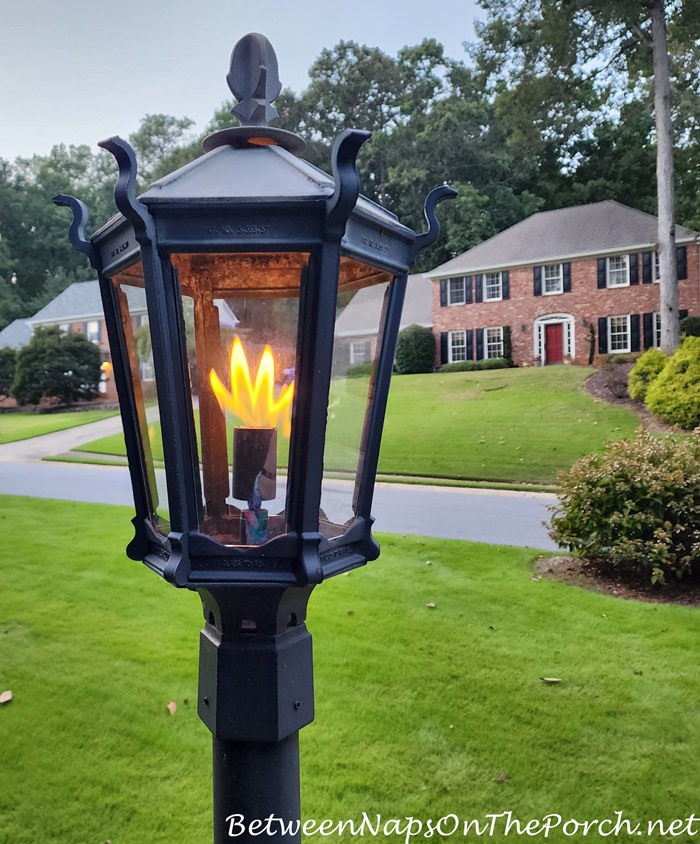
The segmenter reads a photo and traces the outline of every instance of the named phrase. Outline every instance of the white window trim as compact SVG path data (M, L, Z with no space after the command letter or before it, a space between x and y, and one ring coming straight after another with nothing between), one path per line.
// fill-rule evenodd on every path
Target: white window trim
M350 341L350 363L353 364L371 362L371 344L369 340Z
M504 335L503 326L493 326L484 328L483 333L483 352L485 360L492 359L502 358L505 352L504 343ZM490 355L489 350L488 331L498 331L499 335L498 346L500 350L499 354Z
M606 286L609 288L617 288L630 286L630 266L629 255L625 254L621 255L617 255L606 257ZM625 263L625 281L622 283L617 283L613 284L611 281L611 270L610 261L616 259L624 259ZM615 272L622 272L619 269Z
M497 272L488 272L483 274L482 285L482 300L485 302L503 301L503 275L501 271ZM498 281L499 293L497 296L489 297L487 295L487 276L491 276L489 275L498 276Z
M612 315L607 318L607 327L608 353L613 354L623 354L631 352L631 319L629 314L624 314L620 315ZM615 319L626 319L626 344L624 348L612 348L612 332L611 321Z
M454 277L446 279L447 285L447 306L463 305L466 304L466 279L465 275L460 277ZM452 301L452 282L456 282L461 280L461 298Z
M467 339L466 330L462 329L457 330L448 331L448 363L461 362L467 360ZM454 358L453 355L453 339L457 337L459 335L463 342L459 343L459 347L464 349L464 357Z
M557 264L553 264L543 265L542 274L542 293L544 296L559 295L564 292L563 268L562 262ZM558 288L555 290L547 290L546 287L547 283L546 274L547 268L557 267L558 271Z
M653 347L657 349L661 348L661 324L660 313L659 311L655 311L652 318L653 334Z

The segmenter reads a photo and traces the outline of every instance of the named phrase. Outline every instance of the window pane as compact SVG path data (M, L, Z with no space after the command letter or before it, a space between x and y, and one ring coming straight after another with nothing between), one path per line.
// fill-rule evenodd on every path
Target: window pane
M615 316L609 318L609 346L611 351L618 351L625 352L629 351L629 316Z
M625 286L629 283L627 255L621 256L613 256L608 259L608 286L612 287L619 286Z
M562 264L555 264L553 265L546 265L544 268L544 291L546 294L550 293L559 293L563 291L563 287Z
M449 362L455 362L467 360L466 347L466 331L462 330L458 331L454 331L449 333L450 347Z
M486 273L484 279L484 300L493 300L502 298L501 272L495 273Z
M459 278L449 279L448 286L448 304L464 304L466 301L466 285L464 276Z
M485 344L486 358L490 359L503 357L503 331L502 327L494 327L485 329Z

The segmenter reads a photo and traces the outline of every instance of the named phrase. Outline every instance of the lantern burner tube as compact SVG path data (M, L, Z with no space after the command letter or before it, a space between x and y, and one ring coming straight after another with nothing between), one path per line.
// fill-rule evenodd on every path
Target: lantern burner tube
M262 502L272 500L276 497L277 435L277 430L273 427L241 427L234 427L233 446L232 496L236 500L248 502L248 510L243 509L245 533L248 544L260 544L268 538L268 511L262 508Z

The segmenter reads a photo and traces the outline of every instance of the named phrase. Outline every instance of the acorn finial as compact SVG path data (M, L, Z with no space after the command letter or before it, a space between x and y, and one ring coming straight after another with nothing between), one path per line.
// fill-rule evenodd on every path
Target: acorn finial
M231 57L230 70L226 78L230 90L239 102L230 111L240 119L242 126L266 126L278 116L277 110L271 104L281 92L282 87L279 77L277 57L270 41L263 34L251 33L240 39L234 47Z

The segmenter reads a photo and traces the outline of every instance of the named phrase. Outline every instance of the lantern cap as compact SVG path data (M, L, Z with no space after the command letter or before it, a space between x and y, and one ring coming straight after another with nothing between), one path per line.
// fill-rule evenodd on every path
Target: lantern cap
M221 146L230 146L237 148L279 146L296 155L301 155L307 146L300 136L286 130L270 127L270 123L278 118L278 111L272 104L281 92L282 86L279 78L277 57L270 41L260 33L250 33L236 43L232 52L229 72L226 78L229 89L239 102L230 110L240 121L241 126L216 132L204 139L203 147L206 152Z

